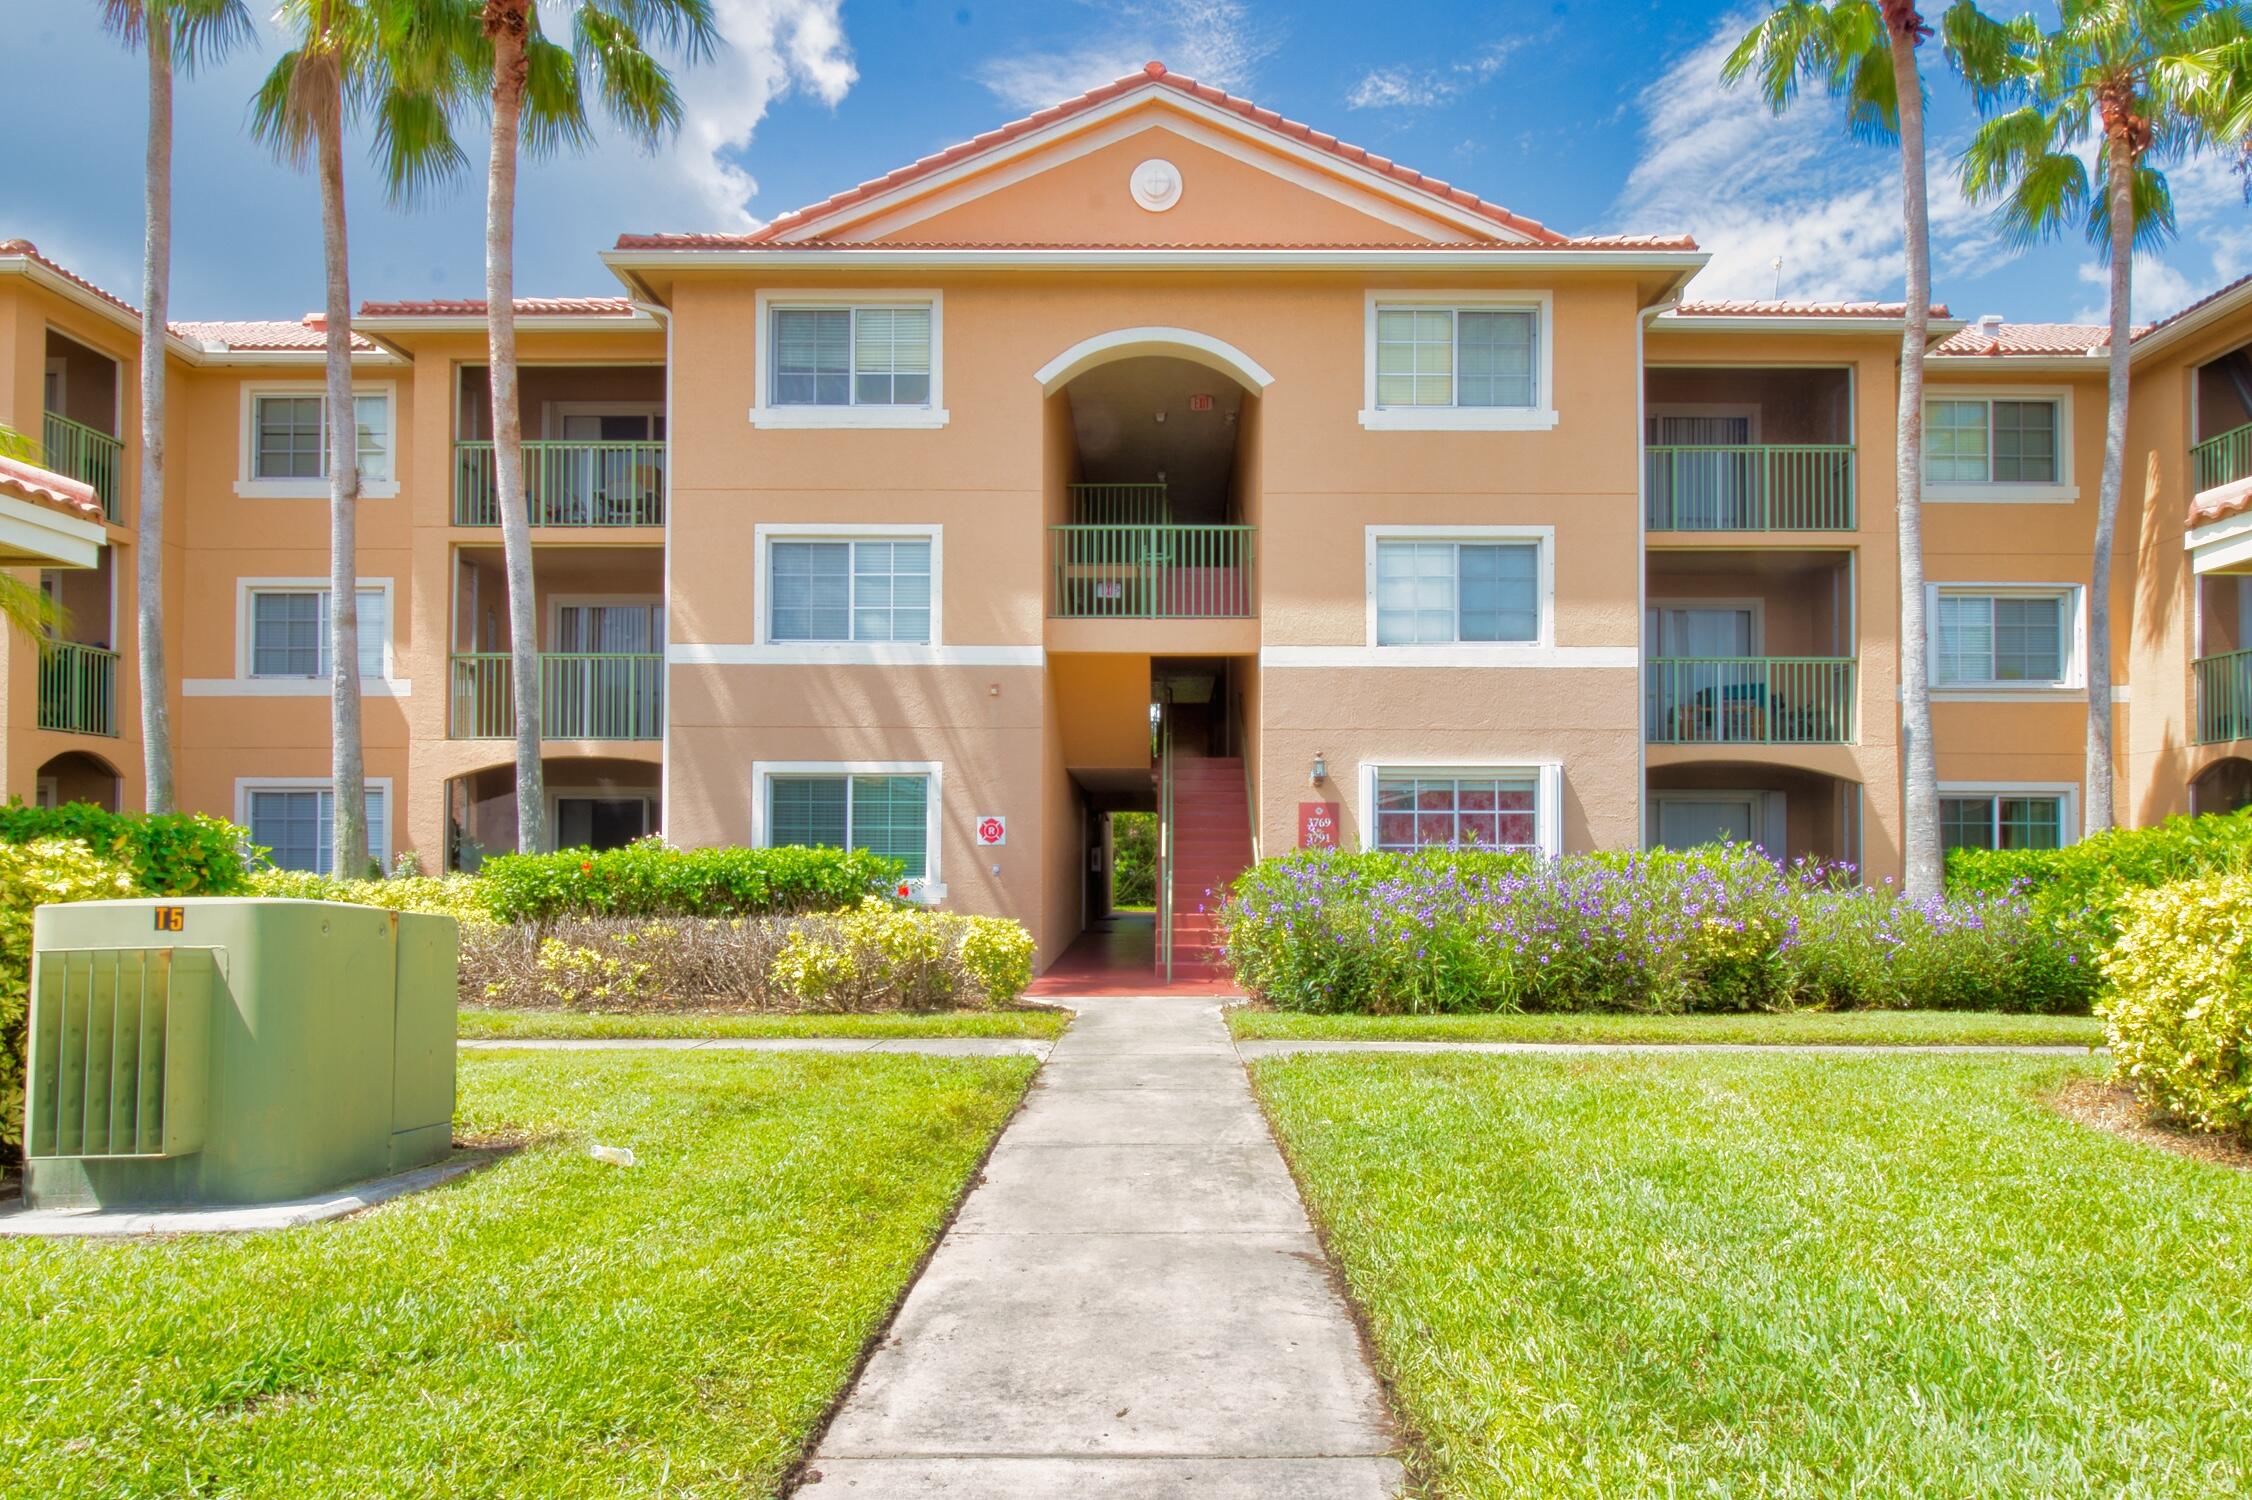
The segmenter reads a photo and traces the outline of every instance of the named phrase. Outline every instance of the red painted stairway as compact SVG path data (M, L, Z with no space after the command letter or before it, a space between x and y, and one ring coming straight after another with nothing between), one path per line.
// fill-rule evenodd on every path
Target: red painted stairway
M1217 912L1228 886L1253 862L1249 799L1241 757L1201 757L1174 754L1174 818L1171 868L1173 972L1175 981L1225 978L1229 975L1220 954Z

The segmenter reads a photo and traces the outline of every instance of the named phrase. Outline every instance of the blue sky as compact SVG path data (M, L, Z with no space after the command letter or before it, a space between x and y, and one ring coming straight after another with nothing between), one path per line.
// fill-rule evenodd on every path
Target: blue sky
M1898 296L1897 174L1891 152L1850 143L1827 104L1810 100L1782 122L1717 83L1718 58L1748 17L1744 6L1708 0L1395 0L1391 5L1254 0L714 0L729 42L718 59L681 74L690 117L682 136L651 157L612 138L591 154L529 165L522 185L518 288L529 294L611 293L618 288L593 256L623 230L740 228L808 203L1153 58L1566 230L1691 230L1716 256L1694 295ZM16 81L8 168L0 183L0 237L23 236L96 281L129 295L138 282L143 68L97 29L94 0L0 0ZM280 43L262 26L259 47L179 86L174 305L179 318L295 316L320 302L317 202L310 179L271 162L243 133L244 104ZM2102 272L2078 241L2013 252L1951 188L1951 164L1973 121L1958 86L1933 79L1935 289L1961 316L2000 311L2015 321L2102 318ZM391 210L364 188L351 197L355 298L477 295L482 291L480 182L466 181L413 213ZM2252 267L2252 214L2225 163L2205 161L2174 172L2184 233L2156 259L2138 262L2138 319L2160 315ZM481 174L480 125L466 127Z

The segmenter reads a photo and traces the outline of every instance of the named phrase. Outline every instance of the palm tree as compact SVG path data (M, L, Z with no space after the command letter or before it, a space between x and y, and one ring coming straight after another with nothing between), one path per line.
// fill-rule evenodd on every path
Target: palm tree
M147 811L168 813L176 807L163 636L162 579L164 435L171 220L172 99L174 70L190 72L202 61L216 61L254 33L244 0L102 0L104 26L130 47L143 47L148 67L148 117L145 164L145 224L141 335L139 340L141 452L136 521L136 630Z
M1924 360L1930 302L1930 263L1922 85L1916 49L1932 33L1912 0L1784 0L1754 26L1723 63L1723 81L1732 85L1755 73L1761 96L1777 114L1793 104L1802 84L1812 83L1845 105L1847 127L1855 137L1872 142L1897 141L1902 171L1906 282L1897 413L1896 502L1899 562L1906 892L1915 899L1939 894L1943 875L1936 762L1932 739L1921 518Z
M567 47L544 36L534 0L471 0L479 5L483 50L479 60L490 84L491 150L487 197L486 272L493 446L509 605L512 692L516 743L517 848L534 852L544 845L544 789L541 763L540 684L532 557L522 456L513 289L513 227L519 144L538 152L585 145L591 138L584 91L591 81L612 120L651 149L680 124L681 106L669 74L644 45L644 33L693 62L708 56L717 39L709 0L567 0L573 38Z
M43 642L65 624L63 611L42 589L5 572L0 572L0 625L19 632L35 642ZM0 457L37 464L42 456L38 444L4 423L0 423Z
M2108 406L2088 597L2086 831L2101 831L2115 822L2112 680L2111 577L2117 513L2123 488L2129 402L2133 250L2162 244L2174 227L2171 193L2161 165L2206 151L2235 152L2245 133L2240 111L2252 65L2245 7L2211 0L2062 0L2056 27L2045 29L2031 16L1998 23L1969 0L1957 0L1944 19L1948 43L1986 109L2015 104L1985 121L1961 160L1963 184L1971 200L1994 203L2007 236L2019 244L2035 243L2078 225L2109 263Z
M348 117L374 104L378 119L375 154L394 202L412 196L424 183L467 165L445 122L447 99L429 91L448 82L442 62L417 45L424 35L413 0L286 0L278 16L297 33L299 44L278 58L253 99L251 132L294 166L316 160L323 229L326 454L330 491L330 649L332 688L332 868L340 875L358 874L368 862L368 840L357 607L356 515L360 489L351 351L349 264L342 143Z

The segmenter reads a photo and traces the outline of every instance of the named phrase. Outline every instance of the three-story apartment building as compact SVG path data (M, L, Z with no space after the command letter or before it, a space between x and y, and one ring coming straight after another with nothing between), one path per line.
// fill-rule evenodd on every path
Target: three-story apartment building
M1456 840L1550 852L1740 840L1895 874L1902 857L1894 437L1901 308L1871 304L1684 302L1704 255L1678 236L1569 236L1156 66L743 234L627 234L603 257L624 295L519 304L549 824L563 843L840 843L898 855L923 898L1026 920L1048 964L1108 908L1108 814L1152 809L1167 827L1159 948L1195 972L1218 883L1256 854L1314 842L1387 848ZM2110 640L2089 639L2086 599L2105 395L2101 329L1933 319L1925 496L1937 744L1950 843L2062 843L2080 827L2087 653L2112 651L2121 819L2252 800L2252 590L2252 288L2240 284L2140 336ZM240 819L286 863L326 861L326 525L319 322L174 325L164 570L182 801ZM480 303L369 303L355 320L370 819L381 855L458 868L515 842L507 622ZM45 437L48 466L84 481L108 516L91 565L56 564L68 640L10 644L0 703L0 781L13 796L140 801L132 639L135 314L21 242L0 243L0 420Z

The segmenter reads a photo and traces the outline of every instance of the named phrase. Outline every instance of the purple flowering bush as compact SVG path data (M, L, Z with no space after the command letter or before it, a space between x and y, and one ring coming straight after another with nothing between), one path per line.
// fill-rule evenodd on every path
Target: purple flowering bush
M1661 1013L1864 1007L2085 1011L2095 979L2085 955L2055 938L2016 895L1986 895L1911 903L1886 888L1861 887L1846 868L1806 860L1782 867L1751 847L1723 846L1697 851L1578 855L1551 862L1527 856L1437 848L1408 853L1297 852L1262 862L1237 880L1221 912L1226 954L1250 995L1285 1009L1366 1013L1607 1010Z

